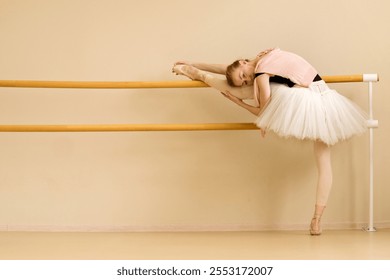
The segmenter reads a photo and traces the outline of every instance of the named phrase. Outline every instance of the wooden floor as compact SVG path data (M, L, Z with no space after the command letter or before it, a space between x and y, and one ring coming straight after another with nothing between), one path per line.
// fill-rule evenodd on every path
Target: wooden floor
M311 236L305 231L245 232L191 232L169 233L56 233L24 232L0 232L0 260L85 260L153 260L183 260L194 259L203 260L228 259L239 260L243 259L294 260L381 260L390 260L390 229L381 229L375 232L365 232L360 230L326 231L320 236Z

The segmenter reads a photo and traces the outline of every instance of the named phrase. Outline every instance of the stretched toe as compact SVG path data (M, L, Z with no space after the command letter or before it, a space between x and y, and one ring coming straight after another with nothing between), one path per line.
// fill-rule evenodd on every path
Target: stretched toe
M173 67L173 72L175 72L177 74L184 75L188 77L193 80L201 80L201 76L200 71L193 67L194 66L186 65L177 65Z
M322 231L320 223L320 219L315 217L313 217L311 221L310 228L310 234L313 235L321 235Z
M183 71L185 65L176 65L172 68L172 72L178 75L185 75L184 69Z

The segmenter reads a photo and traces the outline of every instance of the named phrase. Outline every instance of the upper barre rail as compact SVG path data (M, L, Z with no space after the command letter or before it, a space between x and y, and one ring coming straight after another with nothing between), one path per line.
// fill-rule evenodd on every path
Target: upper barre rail
M46 81L24 80L0 80L0 87L29 88L74 88L105 89L129 89L152 88L186 88L205 87L209 87L208 85L200 81L188 81L190 80L182 81ZM379 81L378 74L356 74L354 75L322 76L323 80L328 83L360 82L374 82Z
M189 81L191 80L183 81L43 81L21 80L0 80L0 87L32 88L71 88L80 89L84 88L91 89L130 89L153 88L185 88L204 87L208 87L208 85L200 81Z

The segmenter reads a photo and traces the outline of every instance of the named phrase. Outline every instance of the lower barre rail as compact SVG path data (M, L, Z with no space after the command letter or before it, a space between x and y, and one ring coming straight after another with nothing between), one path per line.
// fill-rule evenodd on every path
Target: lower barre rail
M255 124L251 123L203 123L201 124L74 124L52 125L0 125L0 132L124 132L147 131L195 131L218 130L254 130L259 128Z

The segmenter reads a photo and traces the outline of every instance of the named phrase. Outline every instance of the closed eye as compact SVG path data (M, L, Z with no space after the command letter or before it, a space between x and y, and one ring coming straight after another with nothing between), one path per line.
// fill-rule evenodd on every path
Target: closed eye
M247 83L247 82L243 80L246 78L246 74L244 72L242 75L242 81L243 79L242 85L246 85Z

